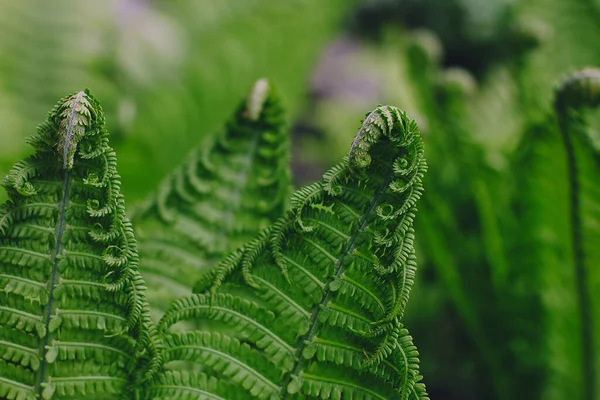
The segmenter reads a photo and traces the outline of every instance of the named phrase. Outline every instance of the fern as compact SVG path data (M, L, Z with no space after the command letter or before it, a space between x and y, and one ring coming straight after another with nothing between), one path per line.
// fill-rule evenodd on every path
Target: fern
M298 191L292 198L292 209L202 276L193 296L177 300L162 318L158 333L151 322L143 280L137 269L138 253L131 225L126 216L114 151L110 148L100 105L87 91L62 98L30 141L37 153L15 165L5 182L10 201L3 205L0 220L0 397L10 399L129 398L290 398L427 399L419 372L417 350L402 321L416 270L413 222L426 168L417 125L394 107L381 107L369 114L355 139L348 157L325 174L323 180ZM230 168L249 155L235 156L237 150L248 147L247 133L252 132L259 161L243 193L255 198L265 194L270 202L255 202L257 209L241 209L238 227L253 218L258 226L284 209L289 175L274 158L287 154L287 143L267 126L280 127L280 113L265 81L260 80L227 132L215 141L222 150L231 150ZM149 227L167 215L179 215L186 205L176 179L166 181L163 196L153 199L135 215L158 215ZM251 228L220 233L241 241L251 234ZM170 329L185 320L201 321L200 329ZM206 247L198 255L219 258L223 249ZM190 165L212 171L209 157ZM230 177L238 175L219 165L219 171ZM185 234L176 224L168 227L177 235Z
M519 229L528 252L524 254L520 267L532 271L536 283L535 290L540 292L545 314L536 318L546 331L543 355L548 372L545 396L552 398L570 398L597 399L600 394L598 384L600 377L600 344L598 337L600 318L598 291L600 256L597 247L600 237L600 187L598 177L600 170L600 150L592 143L591 131L586 121L586 110L600 105L600 71L592 68L573 73L557 90L555 100L556 116L550 116L532 127L521 145L520 153L521 162L516 165L522 175L518 189L520 195L518 212L523 222Z
M426 399L427 395L418 370L418 353L408 332L401 323L416 270L413 223L417 201L422 192L421 180L426 169L418 127L404 113L392 107L380 107L368 115L353 143L348 158L325 173L323 180L299 190L292 198L292 209L255 238L223 260L218 268L206 272L196 288L197 294L176 301L160 321L159 328L165 337L164 369L145 388L145 398L249 398L268 399L283 398ZM185 320L202 321L201 329L180 331L171 328ZM191 373L186 362L202 366L202 373ZM212 381L205 374L215 376Z
M463 388L464 371L457 367L435 368L441 372L431 377L430 385L445 387L459 397L465 397L474 392L482 392L491 397L506 398L511 396L510 375L526 375L520 365L520 359L512 360L512 351L496 343L506 343L513 340L512 324L494 324L489 321L504 321L505 290L510 284L501 228L506 189L498 170L491 167L486 159L485 148L478 142L470 113L471 108L484 101L480 97L483 90L471 74L460 68L441 69L438 63L441 46L433 34L426 31L413 33L412 41L406 50L407 87L415 87L409 98L419 106L414 111L426 121L425 140L432 173L428 177L428 184L437 189L428 195L421 206L417 227L420 233L417 247L424 255L420 264L432 280L420 284L429 286L429 290L442 296L435 305L431 305L431 293L423 295L425 288L419 290L421 297L414 300L426 302L446 325L444 339L457 343L463 343L464 348L449 351L448 356L453 357L454 351L459 351L470 368L468 388ZM437 349L440 333L423 327L418 336L433 349ZM435 360L427 360L429 365L444 358L442 350L426 352ZM522 379L531 387L529 376ZM515 383L515 390L521 384ZM439 304L440 300L449 304ZM513 312L509 317L516 318Z
M161 342L151 324L145 297L145 287L137 269L138 255L131 225L126 217L114 152L108 144L108 135L104 127L104 116L99 104L88 92L80 92L61 99L29 142L36 150L35 154L16 164L4 182L10 200L1 206L0 222L0 398L21 400L83 398L129 398L133 384L150 375L158 367Z
M124 185L122 190L129 200L141 200L183 159L190 148L219 127L237 101L231 94L241 92L259 75L267 75L279 83L278 87L286 96L286 109L298 112L304 98L305 84L323 45L339 31L342 18L357 1L333 0L325 4L318 0L275 2L268 0L213 0L158 2L97 2L88 5L75 0L58 0L51 4L44 0L0 1L0 104L0 117L9 128L0 133L0 174L6 174L12 163L27 152L20 138L27 134L27 127L39 118L56 99L82 85L93 87L110 121L111 143L120 156L119 169ZM86 29L90 23L95 29Z
M266 227L284 212L290 190L289 153L289 140L284 128L284 116L278 97L265 79L257 82L245 101L241 104L224 130L190 153L187 161L164 180L156 194L134 212L133 220L140 243L141 269L150 288L149 298L155 312L166 309L172 301L189 291L202 269L217 264L223 256L240 246Z
M594 108L600 106L600 70L588 69L575 73L558 89L555 105L564 148L566 152L568 181L570 197L569 202L571 253L579 315L580 349L581 358L582 398L595 400L600 394L600 390L597 386L600 376L600 340L598 334L600 330L600 300L598 296L597 285L600 280L600 273L596 270L600 262L600 253L597 248L600 238L600 182L598 178L600 171L600 151L593 144L583 113L586 108Z

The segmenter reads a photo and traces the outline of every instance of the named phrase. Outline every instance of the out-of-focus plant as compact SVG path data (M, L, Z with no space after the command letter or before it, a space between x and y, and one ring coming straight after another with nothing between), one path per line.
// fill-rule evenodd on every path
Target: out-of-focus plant
M600 106L600 70L588 68L572 74L556 90L553 113L530 127L523 139L519 149L519 157L514 169L517 182L515 193L516 212L519 223L514 229L522 241L514 261L517 267L534 277L523 291L532 299L536 294L542 305L539 316L531 319L542 325L540 332L543 367L548 372L542 398L565 398L596 399L600 397L600 344L598 332L600 325L600 299L598 295L600 282L600 256L597 245L600 239L600 148L593 142L588 117L589 111Z
M120 167L128 199L142 199L184 156L188 148L197 144L200 138L217 129L235 103L234 93L242 93L258 76L268 76L279 85L289 109L293 115L301 103L307 78L321 47L339 29L340 21L356 1L333 0L325 3L314 0L275 2L268 0L252 0L150 1L124 0L88 3L71 0L59 0L51 4L44 0L0 1L0 103L6 127L0 137L0 170L7 171L14 159L26 153L22 140L58 97L82 87L93 87L104 102L116 149L123 157Z

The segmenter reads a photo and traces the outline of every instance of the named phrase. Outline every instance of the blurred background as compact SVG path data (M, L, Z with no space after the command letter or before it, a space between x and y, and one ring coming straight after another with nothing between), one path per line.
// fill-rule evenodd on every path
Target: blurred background
M600 66L600 0L285 0L0 0L0 175L4 175L13 163L31 152L24 141L60 97L87 87L103 104L123 180L122 190L129 204L144 198L202 137L218 130L256 78L269 77L283 98L293 136L293 174L297 187L319 178L326 168L344 157L365 113L382 103L399 106L418 122L425 140L429 171L417 221L419 271L405 320L421 355L421 370L432 399L578 399L582 383L578 346L576 294L570 280L559 275L569 236L561 227L567 215L566 201L558 199L551 212L542 215L539 204L521 192L542 186L547 171L530 167L531 137L549 127L554 89L567 74L585 66ZM591 137L597 146L600 114L594 113ZM554 190L567 190L566 181L554 176ZM557 162L550 152L538 165Z

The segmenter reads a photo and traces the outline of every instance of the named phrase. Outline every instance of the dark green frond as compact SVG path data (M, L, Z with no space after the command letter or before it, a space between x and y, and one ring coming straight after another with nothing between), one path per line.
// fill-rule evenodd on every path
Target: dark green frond
M157 314L176 298L189 291L203 269L214 266L228 253L253 237L283 213L286 207L290 189L289 154L289 139L284 127L284 116L278 97L265 79L258 80L249 95L240 105L222 132L206 141L190 153L188 160L164 180L156 194L136 210L133 217L140 243L141 267L144 278L148 280L150 301Z
M131 225L125 216L123 196L119 193L120 179L116 169L116 157L108 142L103 113L98 101L86 91L73 94L61 100L49 114L47 121L39 127L37 136L30 139L36 150L35 154L16 164L3 183L10 199L1 207L0 263L0 397L11 399L122 398L130 393L139 362L138 357L150 357L159 360L157 353L139 345L158 339L152 332L145 299L145 289L137 271L138 255ZM152 367L158 369L157 360Z
M166 350L169 362L150 387L178 375L183 361L202 363L204 370L230 386L232 392L243 398L278 399L322 398L385 399L427 398L419 373L417 351L407 330L400 324L414 278L415 268L413 220L416 212L416 203L423 191L421 180L426 170L422 144L416 124L395 107L380 107L367 116L354 141L348 158L325 173L323 180L299 190L292 198L292 209L256 238L231 255L216 269L205 275L196 295L176 301L163 317L158 328L168 336ZM183 333L168 333L172 327L182 321L199 321L201 328ZM172 390L189 391L188 380Z

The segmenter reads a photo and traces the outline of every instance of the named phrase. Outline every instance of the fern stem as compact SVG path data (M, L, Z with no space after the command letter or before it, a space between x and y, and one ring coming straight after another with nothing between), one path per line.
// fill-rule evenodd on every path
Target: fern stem
M326 304L331 294L329 286L335 279L340 277L343 269L345 257L349 255L353 250L355 241L358 235L366 226L368 217L374 210L377 205L380 196L385 192L394 177L393 171L383 182L378 190L372 198L366 210L359 221L358 227L348 239L346 249L336 260L336 269L333 275L325 285L326 289L322 297L321 302L316 305L313 309L312 316L310 323L310 327L303 339L299 341L299 345L296 354L297 359L290 373L283 383L281 389L283 392L283 400L288 399L288 393L287 388L292 378L304 365L304 358L302 354L307 343L311 341L318 324L320 312Z
M580 187L574 150L569 129L569 110L559 109L558 114L559 124L566 152L570 195L571 242L573 254L578 302L580 313L581 356L583 379L583 399L594 400L596 390L594 378L593 327L590 303L590 294L586 283L588 278L585 268L579 193Z
M583 118L580 114L585 108L595 108L600 106L600 70L593 68L586 68L571 75L558 89L555 100L555 106L558 122L566 153L568 180L569 185L572 253L580 314L581 362L583 381L583 400L595 400L597 392L595 377L594 332L591 305L591 296L587 286L588 276L585 258L582 217L582 206L580 196L580 183L574 141L582 138L585 133L580 130L584 123Z
M62 145L62 149L63 167L63 196L58 208L58 221L56 229L56 235L55 250L51 258L52 270L49 282L48 293L48 302L43 322L45 329L45 333L44 337L40 342L40 356L41 360L37 388L39 398L42 399L43 385L45 379L47 363L45 353L47 347L49 343L51 333L49 329L53 311L54 290L57 282L58 274L58 265L62 248L62 238L64 231L65 217L65 213L69 199L69 195L71 188L73 160L76 145L82 135L78 113L83 111L84 92L78 92L72 102L70 111L64 116L60 124L57 133L59 137L59 146Z
M40 346L39 350L41 358L37 387L39 398L42 399L43 383L45 379L46 369L47 363L45 355L45 350L49 343L49 338L50 334L49 327L53 309L54 291L58 276L58 265L60 257L62 237L64 232L65 214L69 198L69 193L72 179L70 170L65 167L64 174L63 197L59 206L59 217L56 232L56 239L55 250L52 256L52 270L49 282L48 293L48 303L46 306L46 312L44 318L45 334L44 338L40 342Z

